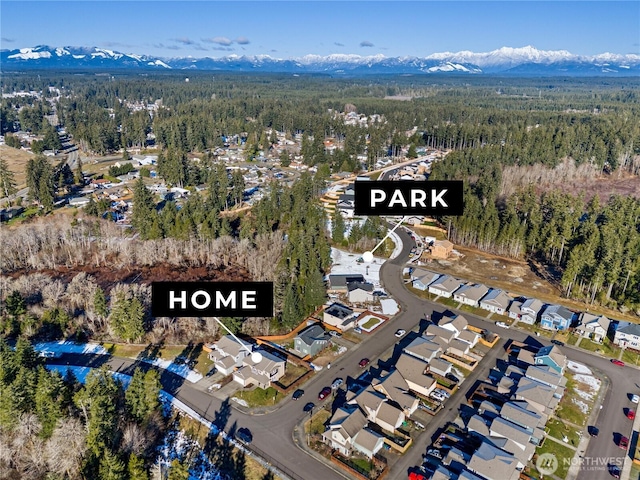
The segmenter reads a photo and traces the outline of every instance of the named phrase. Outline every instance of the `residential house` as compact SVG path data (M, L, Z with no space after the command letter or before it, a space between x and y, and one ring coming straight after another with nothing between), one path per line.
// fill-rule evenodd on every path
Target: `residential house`
M479 301L480 308L502 315L505 315L512 299L507 293L500 289L492 289Z
M514 399L527 401L534 408L539 412L549 414L553 412L559 403L561 395L563 392L559 393L560 397L556 395L556 389L532 379L522 377L518 383L517 389L514 394Z
M535 445L539 445L543 441L545 432L544 431L545 425L549 417L532 407L525 401L511 401L503 404L500 410L500 416L521 427L531 434L531 442Z
M460 287L461 283L460 281L454 278L449 275L443 275L428 286L428 291L436 295L448 298L451 298L454 292Z
M372 384L372 388L378 392L382 393L388 399L394 402L401 407L406 416L410 416L417 410L419 403L419 399L409 393L409 386L402 376L397 370L393 370L392 372L373 380Z
M583 312L579 314L578 326L575 331L583 337L591 339L597 342L602 342L607 335L611 321L605 315L595 315Z
M466 284L457 289L454 294L454 300L461 303L472 306L477 307L481 298L487 294L489 290L485 285L481 284Z
M370 283L351 282L347 285L348 293L348 299L350 303L355 304L373 303L375 297L373 296L374 285Z
M371 389L365 389L348 403L352 404L357 404L364 413L369 421L376 424L386 431L393 433L396 429L400 427L405 420L405 415L402 410L388 403L386 396L378 391Z
M454 244L447 240L436 240L430 249L431 256L435 258L444 259L448 258L448 256L452 253Z
M413 356L426 362L430 362L440 354L443 350L439 344L431 341L423 336L421 336L414 339L410 344L405 347L403 351Z
M541 315L541 327L550 330L564 330L570 327L574 313L563 306L553 304L546 307Z
M614 336L614 343L624 348L629 348L637 350L640 350L640 324L628 323L625 322L622 326L619 324Z
M519 300L513 300L509 306L508 309L508 317L515 320L520 320L522 313L521 308L523 304L523 302Z
M336 410L329 422L328 428L322 435L323 441L344 455L348 457L351 453L353 440L358 433L362 430L367 423L366 417L358 407L347 405Z
M216 369L225 376L231 374L237 368L242 367L244 358L252 352L254 345L239 338L240 344L232 335L226 335L209 347L213 350L209 354L209 359L213 361Z
M233 373L233 380L245 387L252 384L264 389L270 387L272 382L278 381L285 373L286 361L266 351L260 351L261 357L259 362L255 362L252 355L243 359L243 366Z
M424 397L428 397L431 392L437 387L437 383L433 377L424 374L427 368L428 364L421 360L405 353L402 353L399 358L396 364L396 368L408 385L410 390Z
M425 333L426 333L426 338L433 342L437 343L441 345L444 344L444 349L448 345L451 340L455 338L456 334L453 329L447 329L433 324L429 324ZM432 336L437 338L429 338Z
M454 332L457 338L468 326L468 322L464 316L460 315L457 315L453 317L443 317L440 321L438 325L440 327Z
M555 388L556 387L566 387L567 378L553 368L545 365L533 365L528 367L525 373L526 377Z
M412 274L412 283L413 287L419 290L423 291L427 290L429 285L441 277L442 275L438 273L426 270L420 269L416 269Z
M342 330L346 320L352 318L354 311L350 308L346 306L339 303L334 303L326 308L323 313L323 321L327 324L336 327L340 328ZM349 328L344 328L345 330ZM355 317L353 320L355 321Z
M505 450L510 452L516 456L523 464L527 464L531 459L534 453L536 445L532 439L532 433L520 426L511 422L503 417L499 416L492 421L490 428L490 439L496 444L496 439L505 439L500 442L499 446Z
M363 275L359 274L329 274L329 291L341 291L348 292L347 285L352 282L357 282L364 283L365 279Z
M472 348L476 345L478 341L481 336L477 333L469 330L464 330L458 335L457 339L465 342L469 343L471 348Z
M372 459L383 446L384 444L384 437L381 435L367 428L362 428L353 438L352 444L353 450L357 451L366 456L367 458Z
M524 468L524 464L511 454L493 445L487 441L483 441L479 448L475 451L471 459L467 465L467 469L474 473L479 475L487 480L518 480L520 476L520 471Z
M543 302L537 299L527 299L522 303L522 306L520 307L521 315L518 321L527 324L534 324L537 322L540 312L544 306Z
M451 373L453 365L449 362L440 358L436 358L431 361L428 368L429 373L433 373L444 377L448 374Z
M452 354L459 357L463 357L468 355L471 347L469 343L463 341L455 338L449 342L449 346L446 352L448 354Z
M299 332L294 339L294 349L305 355L308 355L312 357L316 355L329 344L329 339L327 338L325 330L318 324L314 324Z
M563 374L567 364L567 357L562 353L558 347L554 345L544 347L540 348L534 356L535 361L535 365L539 366L544 365L552 368L561 375Z

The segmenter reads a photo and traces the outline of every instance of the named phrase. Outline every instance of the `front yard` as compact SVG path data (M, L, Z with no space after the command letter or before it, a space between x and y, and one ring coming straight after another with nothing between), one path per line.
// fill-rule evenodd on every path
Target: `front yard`
M620 348L615 345L607 338L601 343L594 342L588 339L584 338L580 341L579 347L589 351L595 352L613 358L618 358L620 352Z
M282 399L283 395L272 387L266 388L268 389L256 388L249 390L242 390L235 393L234 397L244 400L250 408L255 407L274 405Z
M549 439L546 439L543 445L536 450L536 454L540 455L544 453L549 453L554 454L558 462L558 467L553 476L563 479L566 478L572 460L575 454L575 450ZM535 466L532 470L534 475L539 474Z
M579 433L581 430L573 426L563 422L559 419L555 418L551 418L546 424L547 434L561 441L563 441L565 435L568 440L569 445L577 447L581 436Z

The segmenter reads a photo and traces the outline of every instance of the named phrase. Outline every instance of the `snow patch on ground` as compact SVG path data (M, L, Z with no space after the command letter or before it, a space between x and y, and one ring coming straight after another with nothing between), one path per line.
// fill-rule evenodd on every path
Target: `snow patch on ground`
M572 399L573 403L577 405L584 414L587 414L589 410L589 406L584 402L582 400Z
M593 393L596 393L600 388L601 384L600 380L590 375L576 374L578 375L574 375L574 379L579 382L588 385Z
M383 314L389 316L394 315L399 312L399 308L397 303L395 300L391 299L381 299L380 302L382 309Z
M156 359L152 360L154 361L142 360L153 365L167 370L184 378L193 383L197 382L203 378L203 375L195 371L190 369L185 365L178 365L168 360Z
M572 371L576 373L581 374L592 375L592 371L587 367L583 364L577 363L572 361L568 361L567 363L567 367Z
M241 399L237 397L232 397L232 400L244 407L247 408L249 407L248 403L243 399Z
M107 350L102 346L98 344L87 343L85 344L79 344L71 342L60 341L58 342L48 342L38 343L34 345L34 349L39 352L51 352L59 354L69 353L74 354L108 354Z
M593 394L588 393L580 390L576 390L576 392L580 397L589 402L593 400Z
M352 253L334 248L331 248L331 255L332 263L331 274L359 274L363 275L366 281L373 284L377 290L383 290L380 283L379 272L382 265L387 259L379 257L375 257L371 263L361 262L356 261L361 258L361 254L357 253Z

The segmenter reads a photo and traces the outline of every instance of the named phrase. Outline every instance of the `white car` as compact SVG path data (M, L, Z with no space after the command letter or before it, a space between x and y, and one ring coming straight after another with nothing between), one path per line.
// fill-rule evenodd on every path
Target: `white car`
M496 325L503 328L508 329L509 327L509 325L508 324L504 322L499 321L495 323L497 324Z
M640 402L640 396L634 394L633 396L632 394L631 401L632 403L637 404Z
M404 329L400 329L396 331L395 334L396 337L400 338L405 335L406 331Z

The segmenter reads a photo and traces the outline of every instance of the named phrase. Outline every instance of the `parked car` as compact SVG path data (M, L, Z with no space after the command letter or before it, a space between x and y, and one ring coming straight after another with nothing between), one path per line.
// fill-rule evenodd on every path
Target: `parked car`
M339 332L332 330L328 333L332 336L338 338L342 336L343 335Z
M631 401L632 403L637 404L640 402L640 396L635 394L633 396L632 394Z
M622 436L619 441L618 446L622 449L626 450L628 447L628 445L629 441L627 437L623 436Z
M371 361L367 358L362 358L364 359L361 359L358 365L363 368L367 366L370 362Z
M449 398L450 396L450 394L446 391L442 389L438 388L437 388L433 391L436 392L440 395L446 397L444 398Z
M314 403L310 402L309 402L303 407L303 411L306 412L308 412L312 410L314 407L315 406Z
M355 327L354 330L355 333L360 333L358 334L362 333L362 329L359 327Z
M456 376L451 373L447 373L445 376L445 378L453 382L459 383L461 381Z
M331 389L335 390L339 388L343 385L344 382L342 378L336 378L331 385Z
M428 456L429 455L431 455L439 459L442 459L442 455L439 449L432 448L427 451Z
M507 329L509 328L509 325L506 323L501 321L497 321L499 322L496 322L496 326Z
M597 437L599 433L599 429L597 427L593 426L588 426L588 432L591 437Z
M630 409L629 408L626 415L628 419L633 420L635 419L635 411Z
M208 391L211 392L218 390L223 386L219 383L215 383L208 387Z
M319 394L318 397L319 400L322 400L328 396L331 392L331 388L329 387L324 387Z
M235 435L236 439L237 439L245 443L251 443L252 441L252 435L249 429L245 428L241 428L236 431Z
M620 477L621 472L620 468L616 465L611 464L608 466L608 470L610 474L613 478L619 479Z
M612 359L611 362L612 363L618 366L625 366L625 363L617 359Z
M304 390L300 389L297 389L293 394L292 396L293 400L297 400L303 396L304 396Z
M396 337L400 338L406 334L406 331L404 329L400 329L396 331L395 334Z
M556 339L552 340L551 339L551 343L556 345L559 346L564 346L565 344L565 343L558 340L554 340Z

